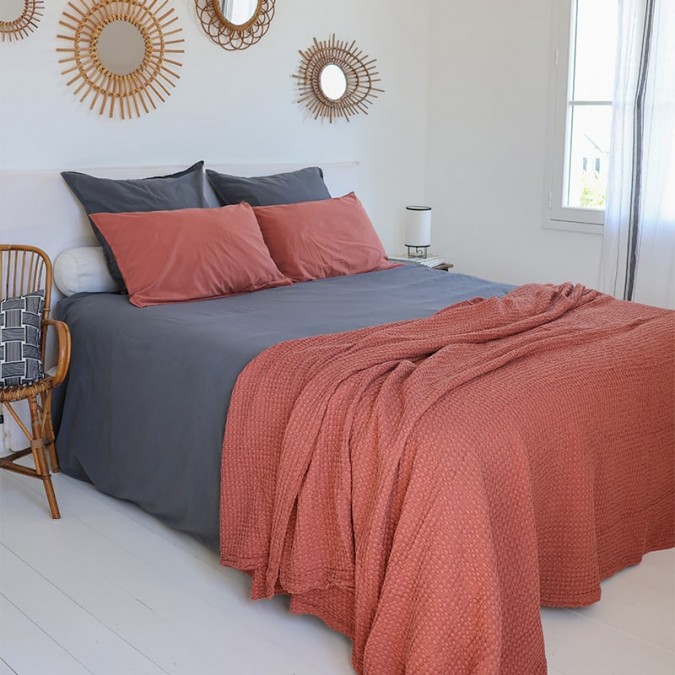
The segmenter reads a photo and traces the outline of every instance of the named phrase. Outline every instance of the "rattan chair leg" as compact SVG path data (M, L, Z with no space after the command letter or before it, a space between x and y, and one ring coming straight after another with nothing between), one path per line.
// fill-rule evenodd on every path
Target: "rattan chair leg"
M43 425L45 437L48 448L50 464L52 473L59 473L60 470L58 460L55 442L55 436L52 421L51 408L52 410L52 391L50 390L42 394Z
M35 396L29 396L28 399L30 411L32 434L31 447L37 473L43 483L51 513L53 519L60 519L60 514L49 470L45 448L45 439L43 433L43 426L41 422L41 412Z

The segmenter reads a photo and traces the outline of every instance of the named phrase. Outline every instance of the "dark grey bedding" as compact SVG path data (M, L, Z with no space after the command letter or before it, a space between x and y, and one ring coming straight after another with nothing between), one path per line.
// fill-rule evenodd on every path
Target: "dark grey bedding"
M406 265L395 269L304 283L215 300L141 308L132 307L126 296L111 294L77 294L58 304L56 315L70 326L73 348L69 379L57 392L54 409L58 452L63 472L92 482L99 490L133 502L175 528L188 531L216 550L219 544L219 503L220 459L227 407L237 376L251 359L268 347L285 340L426 316L456 302L480 296L504 295L513 287L463 275Z

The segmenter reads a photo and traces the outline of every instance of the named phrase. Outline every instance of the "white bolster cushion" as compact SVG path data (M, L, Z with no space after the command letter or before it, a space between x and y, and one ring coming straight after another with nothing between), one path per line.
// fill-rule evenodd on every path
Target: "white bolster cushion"
M54 263L54 281L61 292L67 296L82 292L119 292L119 288L109 273L101 247L79 247L67 249L58 255Z

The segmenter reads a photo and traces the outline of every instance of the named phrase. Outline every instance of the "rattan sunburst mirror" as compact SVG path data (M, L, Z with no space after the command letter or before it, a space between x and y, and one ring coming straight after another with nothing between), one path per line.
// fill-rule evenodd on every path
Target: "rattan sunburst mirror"
M43 14L44 6L43 0L3 0L0 4L0 41L9 41L22 39L26 37L37 28L38 23Z
M181 32L173 8L167 6L169 0L70 0L59 23L66 31L57 37L68 42L68 46L56 50L66 56L58 61L68 67L62 73L68 77L67 86L74 86L74 95L80 95L80 101L84 102L89 98L89 109L97 107L100 114L117 115L124 119L150 112L168 97L180 76L176 70L181 66L175 55L183 53Z
M320 117L328 118L331 123L335 118L344 117L348 122L350 117L360 113L368 114L368 108L379 93L385 91L375 85L381 81L375 68L376 60L369 57L356 47L355 40L351 43L339 41L333 34L329 40L319 42L315 38L311 47L305 51L300 51L301 61L298 72L294 76L297 80L300 95L298 102L305 105L316 119Z
M204 30L213 41L224 49L231 51L246 49L259 41L266 33L274 16L275 6L275 0L195 0L197 13Z

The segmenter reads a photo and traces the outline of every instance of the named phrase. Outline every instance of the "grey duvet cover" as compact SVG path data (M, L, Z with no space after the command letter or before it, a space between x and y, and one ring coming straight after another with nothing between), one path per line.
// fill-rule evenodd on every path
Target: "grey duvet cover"
M65 473L92 483L101 491L135 503L173 527L192 533L216 551L219 545L219 495L221 450L228 404L237 377L249 361L266 348L285 340L428 316L446 306L475 297L505 295L513 287L468 276L405 265L395 269L304 283L222 299L142 308L131 306L126 296L114 294L80 294L65 299L57 306L57 316L71 327L73 347L69 378L55 396L54 415L61 468Z

